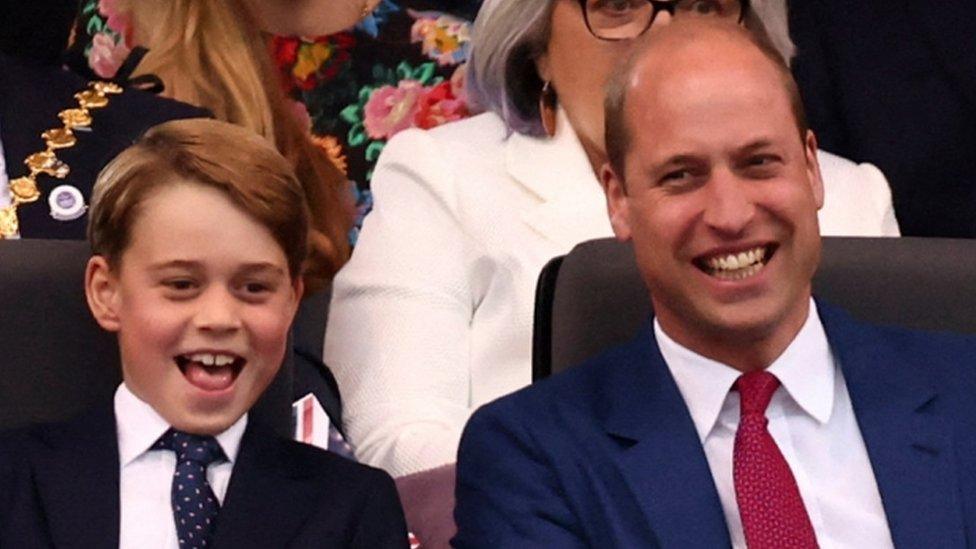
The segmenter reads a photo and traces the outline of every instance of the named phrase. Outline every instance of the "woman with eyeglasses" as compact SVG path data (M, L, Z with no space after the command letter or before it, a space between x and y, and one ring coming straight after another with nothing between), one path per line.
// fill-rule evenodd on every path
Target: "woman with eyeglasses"
M453 462L463 425L476 407L530 383L534 288L541 269L550 258L567 252L580 241L612 235L602 191L594 172L604 161L603 126L604 86L616 63L626 56L640 36L679 18L718 18L765 33L757 10L772 8L766 21L783 23L779 43L788 46L783 3L753 11L746 0L486 0L476 20L467 83L469 97L489 112L428 131L406 130L388 143L373 175L374 210L367 218L353 257L336 278L325 346L326 362L334 369L342 390L347 431L360 459L399 476ZM828 202L819 217L823 234L898 235L886 180L877 169L821 153Z

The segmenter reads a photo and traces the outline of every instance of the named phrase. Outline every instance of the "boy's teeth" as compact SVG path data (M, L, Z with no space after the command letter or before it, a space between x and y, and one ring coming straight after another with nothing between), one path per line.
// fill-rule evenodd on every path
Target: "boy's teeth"
M194 353L188 357L190 361L198 363L207 366L224 366L232 364L235 359L233 356L224 354L200 353Z

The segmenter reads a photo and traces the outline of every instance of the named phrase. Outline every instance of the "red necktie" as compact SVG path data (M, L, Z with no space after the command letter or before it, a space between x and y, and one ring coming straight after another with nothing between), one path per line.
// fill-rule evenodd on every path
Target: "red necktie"
M740 421L735 439L733 457L733 469L735 492L747 544L750 549L795 548L817 548L816 537L797 485L787 462L767 429L768 422L765 413L773 394L780 384L774 375L764 371L743 374L735 384L740 394Z

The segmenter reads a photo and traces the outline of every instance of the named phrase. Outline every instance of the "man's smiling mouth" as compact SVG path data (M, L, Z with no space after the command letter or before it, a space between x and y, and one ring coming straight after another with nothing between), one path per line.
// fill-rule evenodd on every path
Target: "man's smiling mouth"
M774 244L766 244L734 252L728 252L695 258L693 262L697 267L707 274L724 281L738 281L754 276L759 273L772 258L778 246Z
M238 375L246 363L245 359L235 354L227 352L193 352L176 356L174 360L188 382L201 390L215 392L229 389L234 383Z

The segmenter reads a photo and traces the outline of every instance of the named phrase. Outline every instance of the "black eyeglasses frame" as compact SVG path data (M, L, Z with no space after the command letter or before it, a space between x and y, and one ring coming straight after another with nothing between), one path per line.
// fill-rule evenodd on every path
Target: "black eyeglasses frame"
M637 35L631 38L610 38L602 37L595 33L592 28L588 19L586 4L587 0L579 0L580 9L586 26L591 35L600 40L611 42L616 42L634 39L644 34L653 24L657 17L662 11L668 13L673 17L675 13L679 0L646 0L652 7L652 14L646 27L640 31ZM749 0L738 0L741 6L738 24L742 24L745 20L750 8Z

